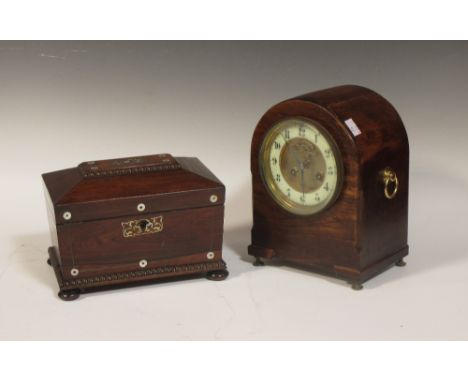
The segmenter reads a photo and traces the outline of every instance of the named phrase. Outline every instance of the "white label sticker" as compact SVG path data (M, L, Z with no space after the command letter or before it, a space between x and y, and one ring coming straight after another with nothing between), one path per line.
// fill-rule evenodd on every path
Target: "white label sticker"
M347 126L352 133L355 137L361 134L361 131L355 123L352 118L351 118L344 121Z

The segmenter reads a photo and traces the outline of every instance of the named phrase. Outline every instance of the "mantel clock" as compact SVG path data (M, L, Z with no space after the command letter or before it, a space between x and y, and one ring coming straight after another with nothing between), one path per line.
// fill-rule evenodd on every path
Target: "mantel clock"
M403 257L407 256L408 184L409 150L407 135L399 115L390 103L374 91L359 86L347 85L310 93L287 100L274 106L263 115L254 132L251 150L251 167L253 190L253 217L252 242L248 252L256 258L256 265L263 264L262 259L276 258L349 281L355 289L361 289L363 282L383 271L393 264L404 266Z

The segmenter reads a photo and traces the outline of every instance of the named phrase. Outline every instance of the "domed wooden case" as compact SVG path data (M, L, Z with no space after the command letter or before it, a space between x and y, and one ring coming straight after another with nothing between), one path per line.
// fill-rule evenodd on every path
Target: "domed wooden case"
M314 92L289 99L274 106L263 115L254 132L251 149L251 163L253 202L253 224L248 252L257 258L256 265L262 264L261 258L277 258L322 273L349 281L355 289L361 289L363 282L383 271L394 264L405 265L403 259L408 253L408 192L409 148L407 135L401 119L394 107L382 96L364 87L347 85ZM300 216L286 210L273 200L261 175L260 150L266 135L277 123L288 118L302 118L318 122L333 138L341 154L343 169L341 191L332 205L316 214Z
M65 300L73 300L83 292L182 276L195 275L206 276L212 280L221 280L227 277L226 265L222 258L222 251L225 187L197 158L172 157L169 153L149 156L85 162L74 168L43 174L46 193L52 240L52 245L49 249L49 264L53 266L60 289L59 296Z

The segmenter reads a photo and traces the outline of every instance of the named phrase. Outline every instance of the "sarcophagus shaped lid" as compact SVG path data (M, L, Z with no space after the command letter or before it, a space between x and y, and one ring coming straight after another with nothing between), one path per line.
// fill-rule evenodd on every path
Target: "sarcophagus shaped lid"
M181 209L220 205L224 204L224 185L196 158L172 157L169 153L145 156L83 162L76 167L42 175L48 196L53 206L56 224L60 224L142 214Z

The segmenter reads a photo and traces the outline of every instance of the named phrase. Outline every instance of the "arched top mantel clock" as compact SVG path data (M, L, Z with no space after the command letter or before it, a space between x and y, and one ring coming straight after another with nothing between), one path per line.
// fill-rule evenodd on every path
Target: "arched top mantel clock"
M395 108L383 97L371 90L359 86L347 85L310 93L283 101L269 109L259 121L253 136L251 150L251 167L253 191L253 216L252 243L249 247L249 253L256 257L256 264L262 264L261 258L277 258L349 281L355 289L360 289L363 282L386 269L392 264L404 265L402 258L408 254L407 236L409 147L405 128Z

